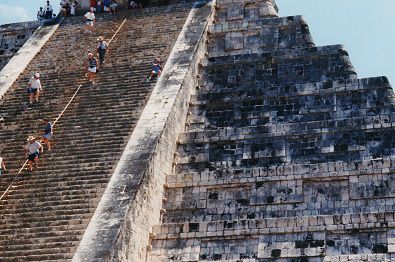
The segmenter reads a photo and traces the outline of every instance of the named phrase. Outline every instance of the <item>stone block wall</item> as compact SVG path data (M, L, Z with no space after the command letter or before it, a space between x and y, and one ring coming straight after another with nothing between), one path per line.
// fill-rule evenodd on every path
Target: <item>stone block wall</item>
M0 25L0 71L11 59L19 50L23 45L40 25L39 21L34 21L28 22Z
M155 235L151 261L305 261L391 261L395 260L393 238L394 216L392 184L395 165L393 135L395 104L393 91L386 77L359 79L343 45L316 47L309 32L307 24L301 16L277 18L270 1L217 1L215 21L209 28L208 54L202 63L199 78L199 90L191 98L185 131L179 134L175 159L177 164L172 175L166 176L169 187L165 192L167 200L162 206L166 211L162 223L153 227Z

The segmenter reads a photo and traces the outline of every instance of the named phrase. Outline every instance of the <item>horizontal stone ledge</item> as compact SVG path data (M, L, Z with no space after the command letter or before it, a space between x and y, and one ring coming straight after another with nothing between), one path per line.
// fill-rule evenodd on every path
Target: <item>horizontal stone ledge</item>
M345 46L338 44L335 45L331 45L315 47L307 47L295 49L281 49L268 52L257 53L241 55L232 55L230 56L226 54L222 56L213 56L209 55L209 60L210 64L207 66L209 67L221 65L225 65L230 66L238 64L247 63L255 63L258 61L270 60L275 59L279 60L292 59L296 59L303 56L303 59L307 59L313 56L322 56L333 55L337 54L348 55L345 50Z
M359 261L357 262L367 261L365 262L372 261L394 261L395 257L395 254L357 254L355 255L345 255L331 256L327 256L323 257L323 262L352 262Z
M230 32L249 30L257 30L272 27L276 29L279 27L287 26L300 25L300 23L304 23L302 16L298 15L296 16L292 16L294 20L291 20L287 17L279 17L267 18L259 20L253 21L220 21L210 26L208 30L210 34L219 34L223 33Z
M257 182L284 181L303 179L330 179L337 180L340 178L345 178L366 175L389 174L395 172L395 157L386 157L382 159L370 160L349 163L351 162L326 162L318 164L305 164L301 165L295 164L287 164L267 167L245 168L240 167L228 168L224 172L236 172L238 180L242 179L249 183ZM170 187L189 187L213 184L212 180L219 184L234 184L233 175L229 180L223 179L218 179L215 175L215 171L207 170L199 173L195 172L182 173L177 175L166 176Z
M302 97L309 96L339 95L337 96L349 95L349 93L356 93L371 92L383 89L387 89L391 88L390 85L380 82L370 85L366 85L353 82L351 85L339 85L334 82L329 81L327 82L314 82L296 85L297 91L284 91L284 85L274 92L263 87L255 88L232 87L235 85L221 89L210 88L210 91L206 92L202 92L198 95L193 96L191 100L191 105L205 105L211 102L211 95L214 97L222 96L224 97L229 94L240 91L244 91L246 95L250 92L258 91L267 91L267 93L254 97L254 99L263 99L267 100L272 99L296 99ZM239 98L241 101L248 101L251 97L246 96ZM256 81L250 81L251 85L255 85ZM248 81L243 84L248 86ZM329 85L333 87L326 87Z
M365 90L366 91L371 91L384 88L392 88L388 81L387 77L383 76L377 76L379 77L363 78L359 79L339 80L320 82L308 82L294 85L293 87L297 91L290 90L284 91L285 86L279 86L279 89L274 92L264 87L254 88L245 88L246 82L243 82L243 86L235 86L231 88L221 89L217 90L211 87L209 91L200 91L199 94L192 97L192 101L196 101L201 98L207 99L204 97L212 94L217 95L220 93L224 94L229 93L233 93L240 90L247 92L257 90L266 90L265 97L286 98L297 96L324 94L328 94L337 93L342 94L346 92ZM256 81L250 82L255 85Z
M323 128L307 129L309 123L313 125L318 121L304 122L303 124L295 123L261 126L262 127L267 127L267 132L259 133L254 132L254 127L249 127L250 131L244 132L242 131L248 129L243 127L239 128L235 128L234 134L222 136L219 132L228 128L221 128L217 131L194 131L190 133L185 133L184 132L179 140L180 145L185 145L197 143L207 143L233 141L241 141L272 138L281 138L289 140L299 139L303 136L316 136L326 134L330 134L342 132L363 131L381 131L385 132L392 131L395 127L395 122L384 122L375 124L363 125L357 128L336 128L338 129ZM356 147L346 151L364 151L365 149L361 147L359 148ZM187 134L192 134L198 136L198 138L188 138ZM322 154L337 153L330 151L326 152L323 148ZM348 120L351 124L354 122L355 118ZM343 121L347 119L339 119Z
M383 213L369 213L319 216L271 218L262 220L249 220L227 221L205 222L200 222L180 223L157 225L153 227L153 231L156 235L155 240L175 239L204 238L216 237L239 236L259 237L260 235L271 234L282 234L327 231L338 231L345 234L350 230L361 230L361 232L374 229L395 228L394 212L387 212Z

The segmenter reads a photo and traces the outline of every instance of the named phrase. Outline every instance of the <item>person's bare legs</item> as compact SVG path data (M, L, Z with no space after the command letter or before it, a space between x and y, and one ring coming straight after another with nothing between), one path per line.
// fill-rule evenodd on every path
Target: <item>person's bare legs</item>
M89 82L92 82L93 80L92 76L92 72L88 72L88 76Z
M35 95L35 99L38 103L39 100L39 97L40 93L38 90Z
M32 104L33 102L34 94L33 93L29 93L29 104Z
M39 162L38 158L34 160L34 161L36 168L39 168L38 163Z
M42 138L42 142L47 146L49 151L51 151L50 141L48 139L44 138Z
M28 162L29 170L32 171L33 169L32 165L32 161L30 159Z
M95 84L96 74L94 73L92 73L92 84Z
M93 27L87 24L86 27L87 30L91 33L93 33Z
M95 83L96 74L92 72L90 72L88 74L89 80L92 84L96 84Z

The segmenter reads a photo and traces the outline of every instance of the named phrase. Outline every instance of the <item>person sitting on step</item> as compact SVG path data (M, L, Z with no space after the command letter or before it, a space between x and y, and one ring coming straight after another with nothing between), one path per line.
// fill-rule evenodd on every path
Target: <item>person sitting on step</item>
M95 84L96 72L97 74L98 66L97 59L94 57L92 53L89 53L88 56L88 61L87 59L88 65L88 71L87 75L89 80L92 84Z
M111 13L111 7L110 9L111 0L103 0L103 10L104 12Z
M97 52L99 56L99 60L100 64L103 64L105 61L105 57L106 53L109 49L108 48L108 44L101 35L97 40L98 41Z
M72 1L70 7L70 14L71 16L75 16L76 14L76 7L77 3L76 1Z
M0 177L2 175L5 170L6 172L6 167L4 161L4 160L1 156L0 159Z
M43 7L40 7L39 11L37 13L37 17L38 21L42 21L43 20L45 15L43 9Z
M43 143L47 146L49 151L51 151L50 139L51 139L53 134L52 123L46 118L42 120L42 121L45 126L44 130L44 134L42 135L42 139L41 139Z
M28 87L27 91L29 96L29 102L30 106L33 102L34 97L37 102L38 102L39 97L40 93L42 90L43 89L40 80L40 75L39 73L35 73L35 75L29 80Z
M154 76L157 76L159 78L161 76L162 64L163 63L159 58L155 58L152 64L152 70L150 74L146 79L148 83Z
M35 137L33 136L29 136L27 140L29 142L28 143L25 147L25 152L28 162L30 172L31 171L33 171L33 164L34 162L37 169L38 167L39 154L43 152L43 147L40 142L36 141Z
M102 6L103 2L102 4L102 0L97 0L96 2L97 6L96 7L96 11L97 13L101 13L103 11Z
M142 2L141 0L129 0L129 9L138 9L142 10L143 7Z
M67 6L66 6L68 2L67 0L61 0L60 3L60 10L63 17L66 17L67 15Z
M116 13L118 5L117 1L116 0L112 0L110 6L111 11L112 13Z
M94 8L91 8L89 12L88 12L84 15L86 22L86 26L87 30L89 30L91 34L93 32L93 28L95 21L95 19Z

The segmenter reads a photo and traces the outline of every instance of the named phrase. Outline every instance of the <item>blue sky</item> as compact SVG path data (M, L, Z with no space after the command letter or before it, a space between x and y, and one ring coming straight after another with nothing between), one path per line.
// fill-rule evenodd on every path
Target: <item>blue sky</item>
M395 65L395 31L395 0L382 0L378 1L366 0L276 0L280 10L280 16L299 15L303 15L307 21L314 39L317 46L336 44L344 44L358 73L359 78L374 76L379 76L384 75L389 77L391 82L395 87L395 75L394 71ZM46 0L0 0L0 24L30 20L34 20L39 7L45 5ZM59 0L51 1L55 10L59 10Z
M36 14L40 7L44 7L46 4L46 0L0 0L0 24L10 23L23 21L34 20L36 19ZM52 1L50 0L51 4L56 11L59 11L59 6L60 0Z

